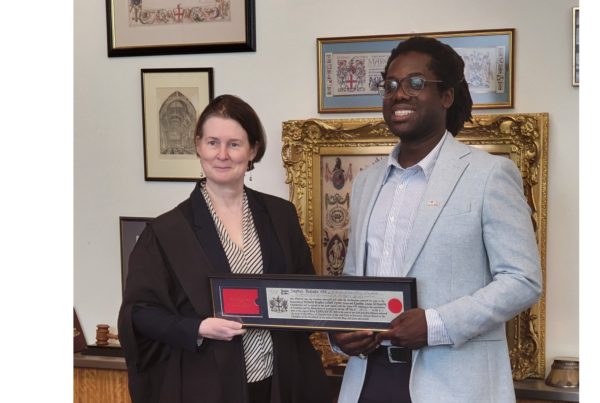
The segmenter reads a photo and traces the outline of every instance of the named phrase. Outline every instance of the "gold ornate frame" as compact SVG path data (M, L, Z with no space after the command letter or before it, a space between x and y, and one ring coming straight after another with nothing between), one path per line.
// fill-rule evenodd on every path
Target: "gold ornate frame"
M456 138L466 144L508 157L516 163L522 174L525 194L532 211L532 218L539 249L543 274L544 290L539 302L507 323L507 333L513 377L516 381L527 378L545 378L545 297L546 259L547 164L548 146L548 113L529 114L475 115L472 124L465 125ZM284 143L282 151L283 164L287 172L286 183L290 184L290 200L295 204L304 234L313 252L313 262L318 274L323 274L321 266L321 247L314 247L321 244L321 182L323 177L320 160L323 156L346 155L387 155L398 140L389 130L383 119L356 119L326 120L310 119L283 122L282 139ZM318 334L313 337L313 343L322 354L324 365L339 365L342 361L342 357L331 352L325 339Z

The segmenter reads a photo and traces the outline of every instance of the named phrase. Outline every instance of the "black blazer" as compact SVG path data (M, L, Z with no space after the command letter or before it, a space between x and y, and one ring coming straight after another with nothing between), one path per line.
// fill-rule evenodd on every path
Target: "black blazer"
M129 375L129 388L133 403L150 402L197 402L200 396L202 402L247 402L247 394L241 337L236 337L230 342L207 339L197 348L197 331L202 320L213 315L208 273L230 272L226 256L198 184L189 198L173 210L149 222L139 239L130 257L128 278L119 318L120 341L125 352ZM300 228L294 206L287 201L245 188L261 245L264 272L271 274L314 274L309 248ZM272 331L274 363L272 402L331 402L328 383L319 357L305 332Z

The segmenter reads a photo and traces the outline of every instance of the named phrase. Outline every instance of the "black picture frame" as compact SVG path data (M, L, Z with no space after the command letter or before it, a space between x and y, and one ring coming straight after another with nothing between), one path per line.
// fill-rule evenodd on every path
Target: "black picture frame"
M580 52L579 37L580 19L579 21L580 13L580 7L573 7L572 20L573 18L573 36L572 40L573 56L572 58L573 68L572 86L579 87L579 76L580 72L579 57Z
M124 293L128 271L128 265L129 257L136 243L139 236L140 236L146 225L153 218L143 217L119 217L120 246L121 258L121 275L122 291Z
M146 181L195 182L204 177L199 158L194 149L187 150L188 154L168 155L162 155L160 148L160 112L157 107L157 103L167 102L170 97L163 100L158 95L160 91L167 91L165 94L179 90L183 92L190 90L197 90L198 104L194 106L195 115L189 122L188 134L191 139L190 145L193 146L193 130L200 115L209 102L214 99L214 75L213 68L162 68L158 69L141 69L141 84L142 106L144 161L144 176ZM169 157L167 160L162 157Z
M389 330L391 321L402 312L417 307L417 286L415 277L355 277L296 275L209 274L212 296L214 317L236 321L242 324L244 328L256 328L279 329L302 331L354 331L365 330L377 332Z
M141 6L143 0L106 0L107 38L108 57L154 56L162 55L217 53L242 52L256 52L256 29L255 0L243 0L244 18L243 19L245 36L244 40L203 42L197 37L203 35L188 35L196 39L196 42L159 44L146 41L142 43L135 43L121 42L117 20L119 18L118 13L125 13L126 6L130 5L129 14L133 6ZM171 10L171 15L181 10L177 5L177 9L167 10L167 15ZM128 14L124 18L129 19ZM144 28L155 28L153 27L140 27ZM169 24L161 24L165 26Z

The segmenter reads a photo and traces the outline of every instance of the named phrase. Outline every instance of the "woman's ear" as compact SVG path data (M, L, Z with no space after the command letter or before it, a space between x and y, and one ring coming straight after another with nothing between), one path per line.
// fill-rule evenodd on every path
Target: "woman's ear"
M254 145L250 147L250 160L253 161L257 154L259 147L260 143L257 141Z
M200 137L196 136L195 135L194 141L195 139L195 145L196 153L199 158L200 155L200 145L201 141Z

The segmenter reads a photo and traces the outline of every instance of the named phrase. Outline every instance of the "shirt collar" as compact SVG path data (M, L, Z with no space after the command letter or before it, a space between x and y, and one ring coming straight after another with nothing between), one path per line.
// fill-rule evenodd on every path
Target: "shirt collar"
M447 129L443 136L434 148L430 152L430 153L414 166L407 169L419 167L425 172L426 180L428 180L432 172L440 152L442 145L449 133ZM398 161L398 157L400 152L401 142L399 142L393 149L388 157L386 173L384 179L384 184L394 167L398 169L402 172L406 170L406 169L401 167Z

